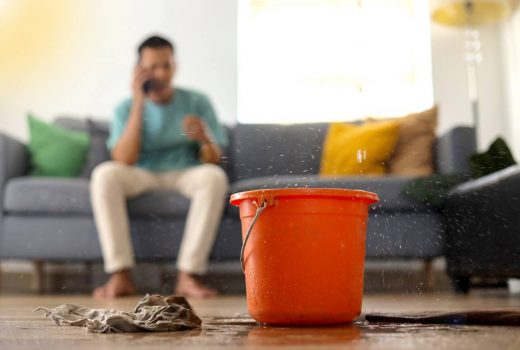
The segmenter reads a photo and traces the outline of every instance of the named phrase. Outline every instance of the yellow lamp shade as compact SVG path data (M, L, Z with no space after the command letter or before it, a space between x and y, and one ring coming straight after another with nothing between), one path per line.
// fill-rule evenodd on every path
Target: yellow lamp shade
M443 0L439 1L434 1L432 7L432 19L436 22L446 25L453 26L480 26L498 23L508 17L518 5L518 0Z

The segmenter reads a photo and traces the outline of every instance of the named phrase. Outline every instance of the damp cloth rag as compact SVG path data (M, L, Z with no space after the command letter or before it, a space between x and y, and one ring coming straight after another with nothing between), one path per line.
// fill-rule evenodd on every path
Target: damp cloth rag
M39 307L33 311L44 310L46 318L50 318L56 325L83 326L89 333L107 333L140 332L148 331L155 332L177 331L201 328L202 322L186 299L180 296L170 296L152 295L148 294L136 303L133 312L126 312L114 309L91 309L72 304L64 304L50 310L44 307Z
M501 326L520 326L520 311L466 311L464 312L430 312L411 314L365 314L365 320L370 323L403 323L426 324L462 325Z

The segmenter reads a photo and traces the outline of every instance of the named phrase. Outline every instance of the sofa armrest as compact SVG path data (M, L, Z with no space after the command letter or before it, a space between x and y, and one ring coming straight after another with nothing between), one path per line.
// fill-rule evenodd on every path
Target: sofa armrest
M437 139L435 150L436 158L436 172L440 174L470 174L469 158L477 151L475 130L471 127L455 127Z
M26 145L19 141L3 133L0 133L0 209L2 208L3 202L4 189L8 180L15 177L26 175L28 170L28 153ZM0 210L0 217L2 214L2 210Z
M474 198L481 201L485 197L488 201L491 197L498 201L504 201L515 198L517 202L520 202L520 165L514 165L507 168L477 179L468 181L457 186L450 191L450 196L461 196Z
M516 165L477 179L468 181L455 187L449 194L443 211L445 222L445 232L444 239L448 274L458 280L463 281L473 276L500 278L520 277L520 266L518 257L520 256L520 219L518 213L520 201L520 166Z

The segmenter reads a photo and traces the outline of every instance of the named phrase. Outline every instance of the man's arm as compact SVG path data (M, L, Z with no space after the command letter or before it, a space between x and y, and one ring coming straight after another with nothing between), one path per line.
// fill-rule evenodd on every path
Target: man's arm
M142 88L143 84L149 77L149 73L140 66L136 66L134 72L134 76L132 84L133 98L128 121L122 134L112 151L112 159L116 161L130 165L138 163L141 146L141 136L143 120L142 116L144 108L145 94Z
M132 104L127 124L123 133L114 147L112 151L112 159L116 161L130 165L137 163L139 156L141 144L142 116L144 104L144 100L138 100L134 98Z

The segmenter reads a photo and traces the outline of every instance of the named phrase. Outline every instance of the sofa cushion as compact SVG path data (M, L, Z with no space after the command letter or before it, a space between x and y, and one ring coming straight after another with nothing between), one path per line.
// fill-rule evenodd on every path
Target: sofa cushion
M319 168L323 141L328 128L327 124L305 124L283 125L261 124L237 124L234 130L233 144L231 149L232 155L233 172L232 181L270 175L288 175L293 174L302 175L319 173Z
M4 201L4 211L11 214L71 215L92 215L89 190L89 181L85 179L20 177L8 181ZM187 214L189 207L189 200L174 191L158 191L144 194L138 197L128 200L128 208L130 215L153 217L162 216L172 217Z
M425 204L409 198L402 194L403 188L416 178L411 177L391 176L378 177L380 176L368 177L322 177L315 175L307 176L270 176L238 181L231 185L231 193L257 189L272 188L292 188L297 187L320 188L343 188L364 190L376 193L380 197L380 201L372 206L373 210L389 213L408 212L429 212L433 210ZM238 215L238 210L228 207L228 212L233 215Z

